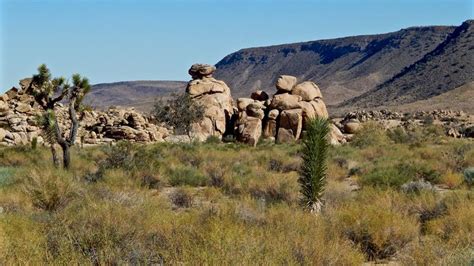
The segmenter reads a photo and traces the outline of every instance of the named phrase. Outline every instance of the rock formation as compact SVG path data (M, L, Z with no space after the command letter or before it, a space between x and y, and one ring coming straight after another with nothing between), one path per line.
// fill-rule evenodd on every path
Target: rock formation
M237 139L244 142L255 146L262 134L264 138L274 140L279 143L285 143L292 142L300 138L305 129L305 125L309 119L318 117L329 118L328 113L319 88L314 82L309 81L303 82L298 84L296 77L285 75L281 75L275 84L277 91L271 100L266 93L259 91L252 93L251 98L238 98L237 105L239 116L236 126ZM335 144L345 141L344 137L337 127L331 126L331 143Z
M444 110L434 110L429 112L425 111L420 111L412 113L408 112L404 113L394 112L387 109L383 109L379 110L361 111L349 112L342 118L332 120L336 126L350 138L352 134L357 133L362 126L362 123L372 121L380 124L387 130L395 128L409 129L414 127L432 125L436 125L440 126L444 129L447 136L457 138L463 137L470 138L474 137L472 133L474 130L474 117L462 111Z
M206 140L209 136L215 136L221 138L226 131L234 113L233 101L229 87L222 81L214 79L212 75L216 69L214 66L203 64L193 64L188 72L191 75L192 79L187 86L186 91L195 102L203 106L205 110L204 117L202 121L193 124L190 134L192 138L202 141Z
M135 111L134 108L124 109L117 109L113 108L105 112L97 111L84 111L79 114L80 124L78 136L80 144L96 144L112 142L120 140L143 142L163 141L169 134L166 128L151 123L149 118ZM43 142L42 132L37 123L37 116L41 115L42 111L35 101L29 90L29 79L24 79L20 81L21 89L13 88L0 96L0 145L14 145L27 144L36 138L39 144ZM67 118L68 114L67 109L59 103L55 108L62 129L64 134L68 134Z

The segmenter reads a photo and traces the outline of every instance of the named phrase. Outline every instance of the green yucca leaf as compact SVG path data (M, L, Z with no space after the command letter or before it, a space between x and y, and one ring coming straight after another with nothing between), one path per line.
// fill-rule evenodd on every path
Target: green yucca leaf
M300 191L302 195L301 203L303 207L312 210L315 204L321 204L321 200L324 190L326 182L326 172L327 168L326 163L329 144L327 139L329 132L329 122L325 119L318 119L320 118L311 120L307 123L307 129L305 138L303 140L302 156L303 162L300 172L300 176L298 180L301 187Z

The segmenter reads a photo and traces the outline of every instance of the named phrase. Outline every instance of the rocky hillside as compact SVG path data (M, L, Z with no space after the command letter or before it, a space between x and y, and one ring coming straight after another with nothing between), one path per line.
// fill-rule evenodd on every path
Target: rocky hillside
M152 107L156 99L160 97L165 97L175 92L182 91L183 93L186 86L186 82L176 81L126 81L122 82L108 83L97 84L93 86L91 92L87 97L86 102L91 105L100 109L104 109L110 106L134 107L138 110L148 112Z
M359 36L281 45L266 47L244 49L227 56L217 64L216 77L225 81L233 90L233 95L244 96L258 88L269 92L273 91L273 85L279 75L286 74L295 76L301 80L308 80L316 82L321 88L327 103L333 105L357 96L374 88L378 85L384 83L407 67L422 59L446 40L447 36L454 31L455 27L414 27L386 34Z
M367 92L345 103L345 105L352 107L371 107L383 105L387 106L405 104L428 99L462 86L469 87L468 83L474 80L474 20L470 20L465 22L454 30L439 46L419 60L373 90ZM449 101L450 97L445 100Z

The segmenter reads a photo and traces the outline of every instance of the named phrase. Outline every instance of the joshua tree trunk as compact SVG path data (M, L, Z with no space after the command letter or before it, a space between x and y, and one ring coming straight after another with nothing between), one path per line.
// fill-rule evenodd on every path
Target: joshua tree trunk
M56 150L54 146L54 143L52 143L50 149L51 147L51 151L53 162L54 167L59 167L59 161Z
M71 159L70 152L70 148L74 143L76 138L79 125L75 109L76 98L72 97L69 103L69 114L71 122L71 128L70 133L68 138L63 137L57 118L55 121L56 135L57 141L61 148L63 152L63 166L66 170L70 168Z
M68 145L61 145L61 146L63 153L63 166L65 169L69 169L70 167L70 161L71 163L70 154L70 146Z

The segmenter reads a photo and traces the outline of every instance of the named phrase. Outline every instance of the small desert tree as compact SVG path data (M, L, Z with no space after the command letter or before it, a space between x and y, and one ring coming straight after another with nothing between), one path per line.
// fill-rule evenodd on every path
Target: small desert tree
M76 113L81 110L84 97L91 89L88 79L77 74L72 75L72 85L62 77L56 78L52 78L50 71L45 64L41 64L38 69L38 74L34 75L28 89L44 112L39 120L47 141L50 145L54 164L58 166L59 162L55 147L56 142L61 147L63 155L63 167L67 169L70 165L70 147L74 144L79 126L79 122ZM57 117L55 109L56 104L64 99L67 99L68 111L70 123L69 134L64 136Z
M300 176L298 180L301 187L301 192L302 196L301 201L302 206L307 210L311 212L321 212L322 204L321 198L326 184L326 173L327 167L326 163L327 157L327 153L329 146L328 140L329 126L329 122L325 119L318 118L308 121L306 128L306 135L303 140L302 156L303 162L300 171Z
M204 107L192 100L192 99L186 92L181 94L172 94L170 98L165 102L161 99L156 102L152 113L155 117L156 121L160 123L163 123L173 128L177 134L189 134L191 127L193 123L198 122L202 120L204 116Z

